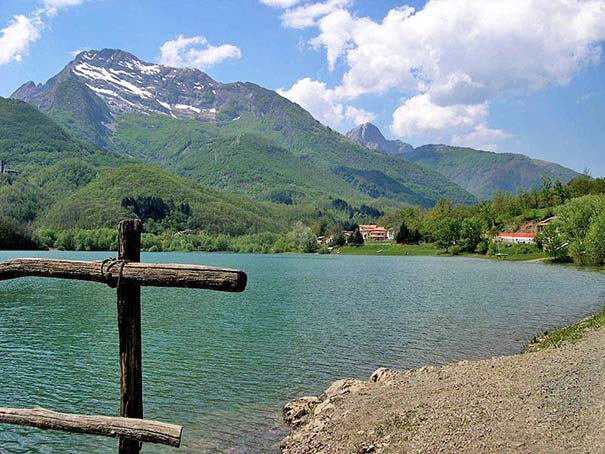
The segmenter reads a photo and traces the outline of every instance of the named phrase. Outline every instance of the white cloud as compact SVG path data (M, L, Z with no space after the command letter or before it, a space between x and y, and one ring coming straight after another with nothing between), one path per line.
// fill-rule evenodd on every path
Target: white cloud
M605 0L430 0L420 11L408 6L391 9L382 20L354 16L348 7L351 2L333 0L306 4L287 11L282 17L283 25L294 27L316 27L319 33L309 41L315 49L325 49L328 66L332 71L340 61L346 67L341 83L331 90L333 99L351 100L365 94L399 93L407 98L393 115L392 131L399 135L420 134L432 131L462 143L485 143L492 146L499 140L506 140L508 132L486 126L490 102L505 93L537 91L549 86L565 85L586 66L599 61L605 34Z
M373 121L377 117L374 113L358 108L351 106L347 106L345 113L345 118L355 125L358 125Z
M470 147L478 149L494 151L498 150L498 142L512 138L512 135L500 129L490 129L484 124L477 124L472 131L461 135L454 135L452 138L452 144L460 146Z
M350 126L356 126L360 124L372 121L376 118L375 114L360 108L344 105L335 90L328 88L326 84L322 82L308 78L297 81L289 90L281 89L276 90L280 95L298 104L309 112L319 121L334 128L338 128L345 125Z
M75 6L79 5L86 0L43 0L44 10L47 14L52 16L57 14L60 9L71 6Z
M331 13L339 10L351 4L353 0L326 0L323 2L311 3L307 3L296 8L287 10L282 16L282 22L283 26L293 28L301 28L310 27L316 25L318 19Z
M345 59L348 67L341 89L347 96L354 97L364 93L380 93L390 89L433 91L433 101L442 104L458 104L462 102L483 102L505 91L536 90L546 86L566 84L584 65L597 61L600 55L600 41L605 40L605 3L601 0L491 0L430 0L422 10L416 11L409 7L392 9L381 22L349 16L349 20L344 20L344 9L332 11L319 22L320 34L311 42L325 47L330 67L339 56Z
M1 30L0 43L0 66L15 61L19 62L28 53L30 45L40 38L40 32L42 25L40 21L36 18L32 19L22 15L17 15L7 27Z
M28 54L31 43L32 44L41 38L42 31L45 26L45 17L51 17L57 14L63 7L79 5L86 0L42 0L41 6L33 11L29 16L23 15L15 15L13 19L4 29L0 30L0 66L15 61L19 62Z
M446 106L441 106L432 102L430 95L422 94L406 100L393 114L393 122L391 128L394 133L399 136L412 136L430 133L461 131L472 128L477 124L485 122L488 116L488 108L487 103L472 105L466 105L462 104Z
M239 48L230 44L225 44L218 46L214 46L208 43L207 39L201 36L187 37L180 35L176 39L165 42L160 49L161 55L160 59L161 63L169 66L180 67L191 67L204 68L221 62L227 59L232 58L239 59L242 54Z
M339 126L344 120L344 107L338 101L333 90L327 88L326 84L309 78L304 78L295 83L289 90L279 89L277 93L298 104L310 112L316 119L325 124L335 127Z
M260 0L263 4L274 7L285 8L289 8L299 3L301 1L299 0Z

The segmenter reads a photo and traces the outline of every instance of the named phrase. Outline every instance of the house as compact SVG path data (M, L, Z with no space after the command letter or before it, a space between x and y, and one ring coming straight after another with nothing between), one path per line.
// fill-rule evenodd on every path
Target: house
M513 233L502 232L498 234L495 240L498 242L509 243L521 243L525 244L534 242L537 234L531 233L521 233L523 232Z
M551 222L557 218L557 216L552 216L548 218L543 220L537 224L536 229L537 229L537 233L543 233L546 226L551 223Z
M11 169L6 168L5 166L5 162L4 160L0 160L0 174L4 174L10 176L14 176L18 175L18 171Z
M395 231L393 229L389 229L387 233L387 238L390 240L395 240Z
M365 242L366 241L384 241L388 239L388 230L384 227L373 224L367 225L359 224L359 230Z

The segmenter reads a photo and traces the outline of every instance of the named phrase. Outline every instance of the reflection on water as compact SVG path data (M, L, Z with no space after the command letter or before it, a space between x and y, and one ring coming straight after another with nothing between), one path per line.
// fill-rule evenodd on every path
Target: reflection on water
M145 417L184 425L184 452L222 452L253 453L274 451L285 430L281 426L281 405L291 398L320 392L335 379L351 376L365 378L378 367L410 368L465 359L475 359L519 351L534 333L586 316L604 305L604 274L532 263L511 263L457 258L313 256L149 253L142 260L219 265L244 269L249 275L249 287L242 295L183 289L143 289L143 332ZM0 406L27 407L38 405L59 411L92 414L116 414L119 400L119 375L115 291L100 284L36 279L0 282ZM116 440L0 425L0 449L7 453L103 453L115 450ZM87 259L106 258L108 254L46 252L37 255ZM143 453L176 452L172 449L145 444ZM0 260L24 254L0 252Z

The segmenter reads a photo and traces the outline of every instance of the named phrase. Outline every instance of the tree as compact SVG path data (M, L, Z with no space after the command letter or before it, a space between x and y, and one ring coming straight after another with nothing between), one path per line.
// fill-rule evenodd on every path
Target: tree
M552 179L548 176L544 176L542 179L542 186L540 191L542 200L542 207L547 207L551 205L551 192L553 188L553 183Z
M355 246L364 244L364 240L362 235L359 229L356 229L354 233L349 237L348 242L351 245L355 245Z
M409 238L410 232L404 220L404 222L402 222L398 231L395 237L396 243L399 244L403 244L408 242Z
M337 232L332 238L331 245L340 247L345 245L346 243L346 239L343 233L341 232Z
M590 227L585 238L587 261L592 265L601 265L605 264L605 211L592 220Z
M543 232L538 236L538 240L542 245L544 251L556 262L564 261L568 256L568 250L566 246L566 241L564 237L561 233L556 223L553 222L546 226Z
M461 223L459 237L460 246L463 251L474 252L482 239L482 223L480 219L475 217L470 217L464 219Z
M309 253L316 252L318 248L317 237L313 233L310 228L299 222L295 224L295 225L293 230L287 235L288 249L301 251L302 252Z
M554 194L553 199L553 205L559 205L565 203L569 198L569 191L563 184L560 180L557 180L554 186L553 191Z
M434 236L437 243L439 247L444 248L446 253L448 253L451 246L455 244L457 239L459 235L460 228L460 224L458 220L450 218L447 218L442 220L438 223L434 232Z

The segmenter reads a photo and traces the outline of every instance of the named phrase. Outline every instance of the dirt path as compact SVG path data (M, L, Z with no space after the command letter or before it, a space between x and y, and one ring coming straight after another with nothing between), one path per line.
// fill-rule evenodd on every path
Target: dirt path
M349 380L336 382L318 399L307 398L307 403L296 401L285 408L290 412L285 416L296 428L282 443L283 452L290 454L329 453L372 453L435 452L458 453L462 452L577 453L605 453L605 329L588 333L580 342L553 349L475 362L462 362L439 368L427 367L415 371L398 372L378 369L368 382ZM311 417L304 414L310 409Z

